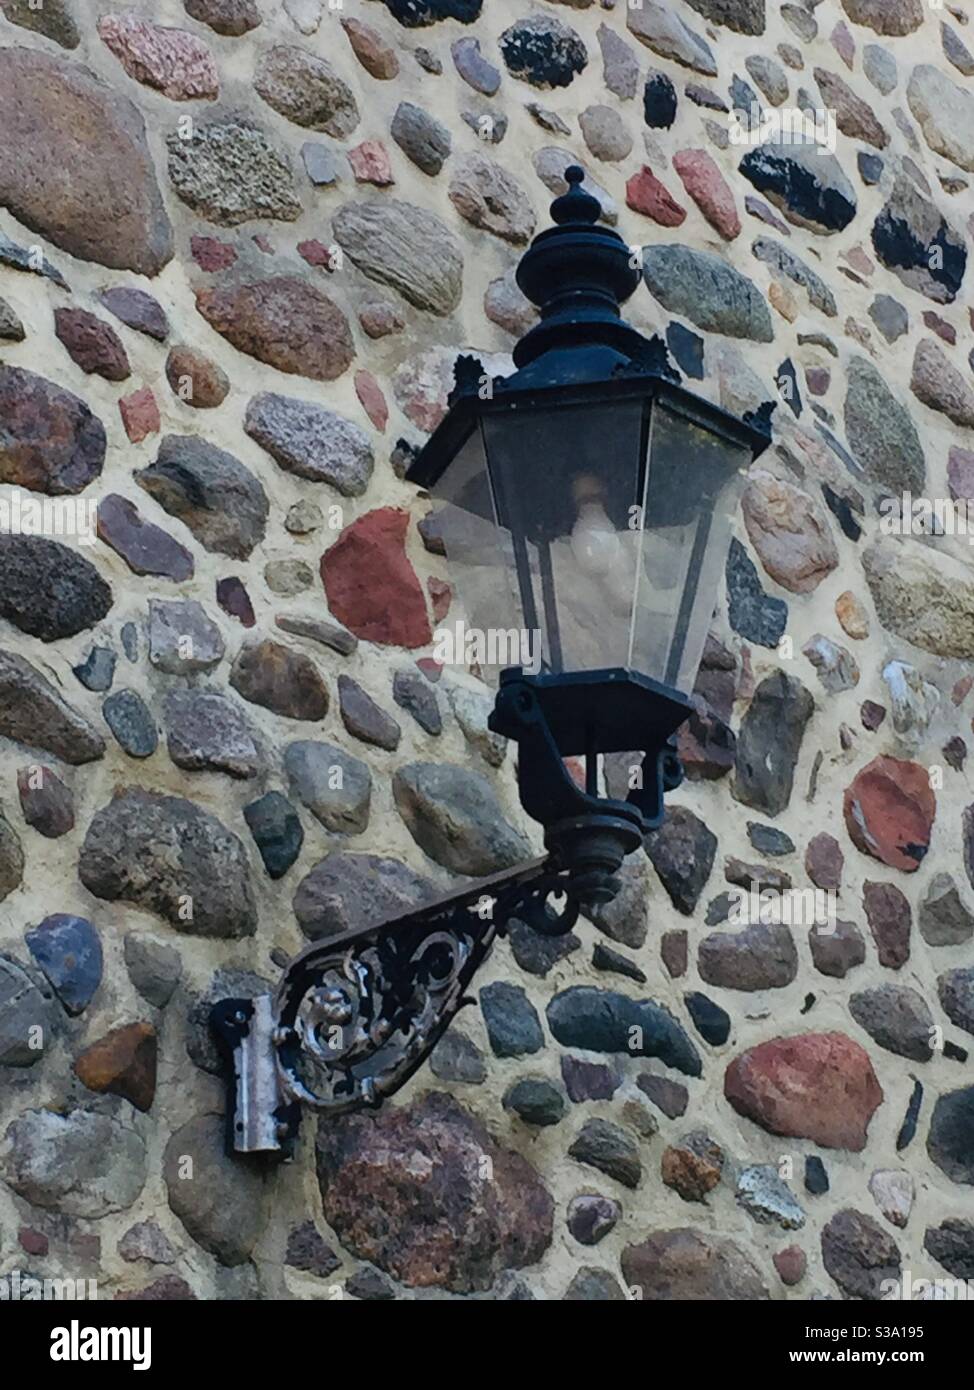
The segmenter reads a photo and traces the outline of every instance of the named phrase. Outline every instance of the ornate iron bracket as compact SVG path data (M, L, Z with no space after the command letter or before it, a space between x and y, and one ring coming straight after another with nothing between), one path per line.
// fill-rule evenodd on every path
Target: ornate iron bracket
M275 995L221 1000L211 1011L211 1027L232 1068L227 1111L227 1151L291 1158L303 1106L333 1115L377 1105L401 1088L422 1064L462 1006L473 1002L466 992L496 940L516 917L546 934L561 935L574 927L580 905L568 876L546 857L507 872L472 882L462 891L380 924L310 944L289 965ZM548 904L551 896L565 899L559 911Z

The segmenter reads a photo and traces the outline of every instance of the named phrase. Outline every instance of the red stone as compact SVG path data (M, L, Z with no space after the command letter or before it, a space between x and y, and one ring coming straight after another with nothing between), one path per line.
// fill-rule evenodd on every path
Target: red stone
M237 252L231 244L209 236L193 235L190 244L192 256L201 269L207 272L214 272L229 268L237 259Z
M863 1151L870 1121L884 1097L867 1052L857 1043L842 1033L812 1033L767 1041L741 1054L726 1069L723 1094L737 1112L769 1132L783 1137L805 1138L824 1147Z
M404 549L409 520L408 512L390 506L370 511L347 527L337 542L321 558L321 576L332 614L360 639L412 648L424 646L431 640L431 629L422 587Z
M275 254L274 249L272 244L266 236L262 234L256 234L251 238L259 250L265 254L271 255Z
M933 311L928 310L923 313L923 323L950 345L955 345L957 340L956 330L954 326Z
M662 226L679 227L686 219L686 211L674 199L648 166L644 166L636 173L626 183L626 201L628 207L653 219Z
M436 683L440 680L444 665L433 658L421 658L416 661L416 666L426 678L432 683Z
M330 273L335 269L330 248L314 238L298 243L297 251L308 264L325 269Z
M384 433L388 422L388 407L383 393L373 375L365 370L359 370L354 377L354 384L357 396L374 427L380 432Z
M130 442L139 443L149 436L159 432L161 425L159 410L153 393L150 387L146 386L119 400L120 414Z
M18 1240L22 1248L26 1253L36 1256L47 1256L49 1249L49 1241L47 1236L33 1228L27 1227L21 1227L18 1233Z
M838 891L841 885L844 857L841 847L834 837L824 831L811 838L806 848L805 859L805 869L815 887L828 891Z
M843 806L846 826L851 839L858 849L893 868L915 873L927 852L936 811L936 798L930 786L928 770L920 765L881 755L859 772L845 793Z
M732 191L712 157L704 149L692 149L678 152L673 158L673 165L687 192L707 220L725 240L731 241L741 233L741 222Z
M381 142L376 140L366 140L348 152L347 157L357 183L368 183L378 186L387 186L395 183L388 154Z

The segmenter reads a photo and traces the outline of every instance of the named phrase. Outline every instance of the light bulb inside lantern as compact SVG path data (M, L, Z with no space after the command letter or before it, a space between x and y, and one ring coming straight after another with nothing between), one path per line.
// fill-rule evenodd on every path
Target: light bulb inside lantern
M571 550L577 565L587 577L596 579L605 577L620 565L623 553L620 539L604 508L601 488L597 480L590 475L581 475L574 480L573 491L578 510L578 516L571 534Z

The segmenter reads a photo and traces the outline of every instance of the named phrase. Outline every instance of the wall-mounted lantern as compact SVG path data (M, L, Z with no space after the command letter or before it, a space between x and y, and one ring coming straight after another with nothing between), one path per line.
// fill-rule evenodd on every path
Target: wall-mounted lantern
M533 665L484 672L499 685L490 727L517 743L519 795L525 811L544 827L546 857L413 913L337 939L310 945L289 967L275 998L224 1001L214 1010L214 1027L235 1061L229 1143L236 1151L290 1151L301 1103L334 1112L376 1104L408 1080L446 1029L493 941L515 915L552 934L571 929L580 907L610 901L618 888L617 870L663 817L663 794L682 780L672 736L693 709L689 698L709 626L746 468L771 442L764 419L740 420L680 387L661 339L648 340L621 319L619 306L636 291L641 273L622 237L598 223L600 204L582 190L583 170L567 169L568 191L551 205L555 226L538 235L518 266L517 283L540 311L539 323L514 347L515 374L485 382L474 359L459 359L450 409L406 475L434 498L450 570L468 627L487 634L519 631ZM641 773L625 801L599 796L599 755L634 750L643 753ZM585 758L584 791L564 767L567 756ZM547 905L551 894L566 899L560 915Z

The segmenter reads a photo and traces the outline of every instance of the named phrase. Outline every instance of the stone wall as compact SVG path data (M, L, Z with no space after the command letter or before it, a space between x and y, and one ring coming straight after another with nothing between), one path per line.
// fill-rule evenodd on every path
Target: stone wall
M553 4L519 0L136 0L0 0L0 501L7 503L0 566L0 1272L97 1279L101 1298L378 1298L476 1294L498 1298L877 1297L883 1278L974 1276L973 807L966 762L974 665L974 571L967 536L894 533L887 500L974 498L974 388L968 262L974 219L974 34L966 8L911 0L686 0ZM511 272L574 160L645 268L630 320L664 340L689 387L741 413L774 402L774 446L752 472L683 748L688 777L615 905L556 944L519 929L495 951L470 1007L405 1092L378 1114L305 1129L296 1163L264 1175L221 1154L222 1083L205 1020L210 999L262 990L303 942L520 861L540 844L518 807L510 752L485 729L490 696L475 675L432 662L432 631L452 611L448 569L405 466L441 415L459 351L498 375L533 315ZM733 922L735 885L838 891L838 929ZM835 151L749 137L737 118L754 106L776 116L816 109ZM36 534L29 521L43 500L79 534Z

